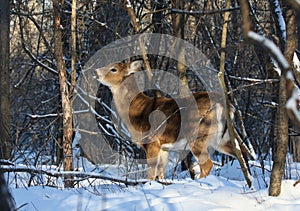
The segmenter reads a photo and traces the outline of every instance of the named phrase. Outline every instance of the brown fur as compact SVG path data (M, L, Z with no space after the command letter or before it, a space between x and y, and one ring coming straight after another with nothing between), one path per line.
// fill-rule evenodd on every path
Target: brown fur
M119 63L110 65L96 70L96 76L99 81L110 88L113 94L115 104L118 112L122 120L127 127L134 141L145 148L148 166L149 167L148 174L149 179L164 178L165 169L167 164L168 154L168 150L173 150L170 146L176 142L187 139L187 147L183 146L180 150L186 150L189 148L199 163L201 171L199 177L204 177L208 175L213 165L207 149L210 146L221 152L234 156L234 152L229 141L229 136L225 126L225 110L221 102L221 96L215 93L203 92L198 92L191 95L195 98L181 98L176 100L164 97L150 97L141 92L135 96L133 92L137 89L137 83L131 81L128 87L123 85L124 80L132 73L139 71L142 65L141 61L137 61L130 63ZM188 111L183 120L178 106L176 102L180 101L189 103L189 100L195 100L198 108L198 115L196 115L197 111ZM192 140L187 136L181 138L180 130L188 131L185 135L197 130L196 139ZM233 108L229 108L232 115L234 113ZM154 116L149 119L150 113Z

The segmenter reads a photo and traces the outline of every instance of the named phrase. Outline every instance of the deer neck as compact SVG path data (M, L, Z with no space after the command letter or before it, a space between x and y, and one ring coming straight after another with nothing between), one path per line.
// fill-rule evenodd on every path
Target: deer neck
M135 133L139 132L143 132L143 131L139 129L140 125L140 124L145 125L146 123L146 129L148 122L148 118L145 119L144 116L149 107L150 106L152 101L150 97L146 96L143 92L139 91L134 91L139 89L133 89L136 87L118 87L120 88L112 89L112 90L114 102L118 113L124 123L131 134L131 135L135 136ZM134 119L132 118L139 118L142 122L139 122L139 125L136 125ZM136 134L137 137L140 134Z

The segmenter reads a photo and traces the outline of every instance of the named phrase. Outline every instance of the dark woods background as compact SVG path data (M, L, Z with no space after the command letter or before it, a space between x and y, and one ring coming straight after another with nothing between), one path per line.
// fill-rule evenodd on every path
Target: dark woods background
M71 81L72 67L72 52L76 55L75 71L78 78L86 61L98 50L117 39L138 33L161 33L176 36L189 42L201 50L209 59L218 72L220 61L220 55L222 51L226 52L225 68L226 72L226 81L230 99L241 113L248 138L251 142L258 156L258 160L261 164L272 159L272 146L277 137L276 132L277 119L279 79L280 78L273 59L260 46L256 46L244 40L241 14L239 1L232 0L230 8L226 9L226 1L209 0L189 1L171 1L159 0L155 1L139 0L130 1L138 23L134 23L128 7L129 1L77 0L76 33L76 50L72 48L71 12L72 8L72 0L63 0L61 4L61 34L63 57L66 67L66 79ZM54 40L53 14L52 1L46 0L12 0L10 7L10 37L5 41L10 43L10 77L11 103L6 105L11 109L10 142L2 149L3 157L8 158L15 163L22 163L30 166L49 165L55 165L60 166L64 157L63 145L63 117L62 113L59 71L55 57ZM264 1L254 0L249 2L251 22L251 29L270 39L284 51L286 41L279 17L284 18L290 8L284 1ZM106 122L98 118L99 127L105 135L106 141L113 149L107 149L107 145L96 144L90 147L97 158L92 161L99 164L108 163L116 164L122 162L120 157L127 159L132 158L143 158L143 153L139 147L132 143L127 135L116 136ZM149 56L151 68L168 70L187 81L191 90L200 90L204 87L191 70L182 68L176 62L166 58ZM293 126L289 126L289 148L288 161L300 161L300 144L299 133ZM101 117L109 118L110 114L103 104L111 105L111 94L105 86L100 86L96 96L102 99L94 102L96 110ZM223 23L223 16L225 11L230 11L226 49L221 49L221 38ZM74 151L78 149L74 146Z

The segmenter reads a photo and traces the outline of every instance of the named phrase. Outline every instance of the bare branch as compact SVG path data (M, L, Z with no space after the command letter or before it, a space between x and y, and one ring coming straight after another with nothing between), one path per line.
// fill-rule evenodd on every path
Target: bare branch
M300 9L300 0L287 0L288 3L294 8L299 11Z
M241 8L239 7L235 7L231 8L227 8L219 10L205 11L190 11L175 9L170 9L170 13L174 13L185 14L195 16L204 15L208 15L224 13L232 11L238 10Z
M142 40L142 34L138 39L138 41L140 48L145 67L149 81L151 81L152 77L152 73L151 69L147 55L147 52L144 44ZM130 1L131 0L126 0L126 5L125 7L130 17L134 27L136 33L140 33L140 26L138 18L137 18L133 9L133 7Z
M293 185L295 187L299 182L300 184L300 180L297 180Z

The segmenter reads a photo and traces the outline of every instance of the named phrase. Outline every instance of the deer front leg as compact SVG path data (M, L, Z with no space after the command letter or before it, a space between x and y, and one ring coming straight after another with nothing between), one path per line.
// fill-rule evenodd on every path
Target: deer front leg
M168 162L168 156L169 152L164 150L160 149L158 160L157 171L157 175L158 179L164 179L166 167Z
M157 179L156 178L156 159L148 158L147 157L148 171L148 179L153 180Z
M160 179L164 179L165 171L167 165L168 159L168 151L162 150L158 142L153 142L149 144L148 144L146 148L147 162L149 170L148 171L148 178L151 180L155 180L156 178Z
M158 143L156 142L152 142L148 144L147 144L145 148L146 148L146 153L148 168L148 178L151 180L155 180L158 175L158 167L160 156L160 148Z

